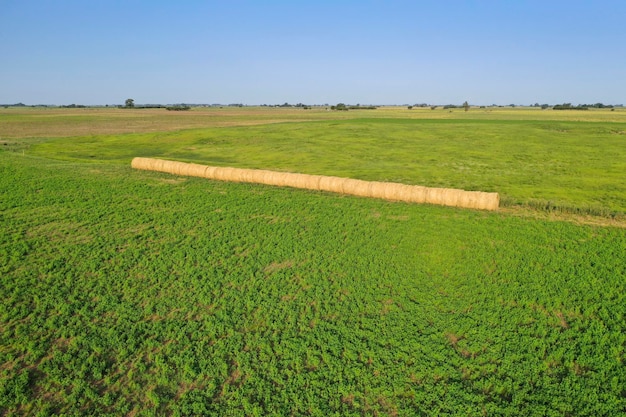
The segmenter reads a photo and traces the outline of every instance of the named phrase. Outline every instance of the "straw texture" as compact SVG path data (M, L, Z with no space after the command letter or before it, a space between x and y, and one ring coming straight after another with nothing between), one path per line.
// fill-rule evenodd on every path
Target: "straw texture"
M499 206L499 193L493 193L443 188L433 188L385 182L374 182L338 177L278 172L265 170L256 170L225 167L211 167L197 164L138 157L132 160L131 167L137 169L164 172L177 175L192 176L224 181L255 183L278 186L282 186L330 192L397 201L402 201L487 210L497 210Z

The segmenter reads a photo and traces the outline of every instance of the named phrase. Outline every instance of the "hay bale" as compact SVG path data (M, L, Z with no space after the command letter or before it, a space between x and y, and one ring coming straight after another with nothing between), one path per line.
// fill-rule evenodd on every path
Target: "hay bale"
M167 164L163 164L169 166L169 168L173 174L184 176L182 175L188 175L187 171L188 169L188 164L186 164L182 162L171 162L171 161Z
M476 202L474 208L486 210L497 210L499 206L499 193L475 192L477 194L476 198Z
M207 166L203 174L203 178L211 179L215 179L215 172L217 169L217 167L211 166Z
M407 201L421 204L426 202L427 200L427 195L428 189L427 187L419 186L411 186L409 194L408 199Z
M437 188L429 188L428 193L428 199L425 201L430 204L441 205L445 205L444 190L445 189Z
M278 182L276 178L278 173L273 171L267 171L262 177L263 182L261 183L268 185L274 185Z
M197 164L190 163L192 164L186 164L188 165L186 169L186 175L197 177L203 177L206 169L206 166Z
M319 190L319 183L322 176L303 174L290 174L289 181L286 185L291 187L305 189L315 190Z
M323 176L319 182L319 190L324 191L339 193L341 193L343 188L343 183L344 179L338 177L330 176Z
M362 181L348 178L345 178L341 183L341 193L351 195L360 195L356 193L360 186Z
M216 167L215 171L213 173L214 176L213 179L224 181L232 181L233 179L232 170L233 172L234 168L224 167Z
M370 197L371 193L371 183L368 181L358 180L354 180L356 181L353 185L353 189L352 191L353 195L364 197Z
M134 169L149 170L152 165L154 160L146 158L138 157L136 157L132 159L131 163L131 167Z
M238 169L237 171L239 174L239 181L241 182L250 183L254 183L255 175L255 170L251 169Z
M132 168L170 173L170 174L202 177L216 180L255 183L279 186L287 186L296 188L325 191L360 196L418 203L423 203L488 210L497 210L499 206L499 194L475 191L441 188L433 188L385 182L367 181L329 176L287 173L264 170L241 169L228 167L215 167L189 163L148 158L136 157L131 162Z
M369 193L368 197L375 198L384 198L385 188L387 187L387 183L375 181L373 181L369 183Z

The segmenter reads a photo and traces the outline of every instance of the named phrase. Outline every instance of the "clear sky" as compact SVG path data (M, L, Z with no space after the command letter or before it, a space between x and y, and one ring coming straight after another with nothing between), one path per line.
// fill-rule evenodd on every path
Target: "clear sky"
M139 103L171 103L318 104L343 102L353 104L459 104L466 100L473 104L593 103L626 104L626 0L430 0L426 1L340 0L219 0L0 0L0 103L53 104L123 104L128 97Z

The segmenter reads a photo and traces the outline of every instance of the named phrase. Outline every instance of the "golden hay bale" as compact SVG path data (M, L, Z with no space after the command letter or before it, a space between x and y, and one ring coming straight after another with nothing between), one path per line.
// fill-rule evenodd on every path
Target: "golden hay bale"
M306 185L307 175L303 174L290 174L285 177L285 184L283 184L290 187L299 188L306 188L305 183Z
M157 171L164 172L168 172L169 174L169 162L171 161L159 160L153 160L152 165L152 169Z
M477 192L476 204L473 208L488 210L497 210L499 206L499 194L497 193Z
M218 180L227 181L233 181L233 175L232 175L234 168L226 167L216 167L215 171L213 173L213 178Z
M404 201L423 204L423 203L427 203L427 194L430 188L425 187L410 185L403 185L403 190L400 201Z
M187 175L197 177L203 177L207 166L196 164L191 163L186 165L185 171L185 175Z
M263 184L325 191L392 200L443 205L488 210L497 210L499 206L499 194L483 192L441 188L433 188L385 182L372 182L355 179L303 174L286 173L264 170L241 169L228 167L215 167L157 159L137 157L131 161L131 168L157 171L180 175L195 176L225 181L259 183Z
M319 184L319 190L324 191L332 192L341 193L344 179L338 177L330 176L325 176L320 179Z
M353 184L351 194L358 196L365 197L369 197L370 195L370 182L366 181L359 180L355 180Z
M169 170L174 174L179 175L183 175L184 170L185 164L181 162L167 161L163 164L164 168Z
M278 177L275 178L278 180L278 186L291 186L290 183L294 182L297 175L302 175L303 174L299 174L280 172Z
M283 184L284 182L283 173L278 172L274 171L266 171L262 176L262 177L263 184L272 185L278 186Z
M260 184L271 185L268 179L272 172L267 170L256 170L255 174L254 175L255 182L259 183Z
M290 174L289 181L287 185L296 188L315 190L319 190L319 182L321 177L316 175L300 174Z
M475 197L475 193L470 192L466 191L464 191L460 193L457 199L457 207L462 207L471 208L476 204L474 203Z
M380 190L380 195L379 193L378 198L382 198L388 200L393 201L397 200L397 195L401 187L401 184L397 184L388 182L382 182L383 186Z
M396 201L407 201L410 197L411 187L407 185L401 184L388 183L388 185L385 189L384 196L385 199Z
M134 169L140 169L145 170L150 169L151 163L152 165L152 160L145 158L140 157L136 157L132 159L131 163L131 167Z
M133 168L146 170L159 171L164 172L163 167L164 163L170 161L158 160L160 159L145 158L137 157L132 160L131 165Z
M233 168L233 170L231 173L234 182L246 182L247 174L247 170L237 168Z
M215 179L215 171L219 168L212 166L206 166L203 175L204 178L211 179Z
M445 205L445 197L444 195L445 189L439 188L429 188L428 193L428 198L426 202L430 204L443 205Z
M162 161L161 164L161 171L163 172L167 172L173 174L178 174L178 166L181 162L171 161Z
M421 204L426 202L428 189L427 187L419 186L409 186L411 187L408 192L408 197L407 201Z
M246 170L246 172L243 176L246 182L254 183L258 183L262 184L263 182L263 178L265 174L266 171L262 170L257 170L249 169L251 170Z
M256 182L254 181L255 175L255 170L249 169L237 169L236 174L236 176L238 176L240 182L245 182L247 183L252 182Z
M344 194L355 195L356 191L360 185L361 181L349 178L347 178L343 180L342 184L342 188L341 192Z
M375 181L370 181L369 184L368 197L375 198L384 198L384 191L387 183Z
M311 175L310 174L308 183L309 183L311 189L319 191L320 189L320 182L323 177L324 176L318 175Z
M451 189L442 189L442 198L445 205L449 206L458 207L461 196L467 192L461 190Z

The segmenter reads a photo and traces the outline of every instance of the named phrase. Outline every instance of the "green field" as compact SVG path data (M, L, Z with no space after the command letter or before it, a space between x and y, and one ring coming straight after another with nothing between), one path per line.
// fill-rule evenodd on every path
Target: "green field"
M622 416L626 407L626 240L623 217L626 210L626 113L608 111L579 115L523 110L453 112L394 109L353 112L245 110L197 110L186 116L152 112L0 111L0 398L0 415L445 415ZM507 206L496 213L374 200L309 191L215 181L130 170L132 156L151 156L220 165L271 169L500 192ZM131 133L124 130L131 118L154 120L161 130L152 132L149 121ZM56 133L46 137L46 126Z
M590 116L608 115L620 121L543 120L545 112L535 110L471 113L457 112L456 118L424 118L431 114L446 116L446 111L388 111L359 111L350 119L344 114L336 120L301 121L296 118L289 122L262 124L253 126L215 127L144 133L77 136L47 141L33 148L31 154L84 162L108 162L127 165L134 156L160 157L212 165L256 168L433 186L499 192L505 207L526 205L570 212L609 215L624 215L626 209L626 113L595 112ZM338 112L309 112L301 110L300 114L327 118ZM269 115L259 118L251 111L248 121L267 122ZM225 123L225 116L218 111L211 123ZM283 120L293 115L267 112L276 119ZM523 120L522 115L533 116L540 120ZM505 114L517 115L505 120Z

